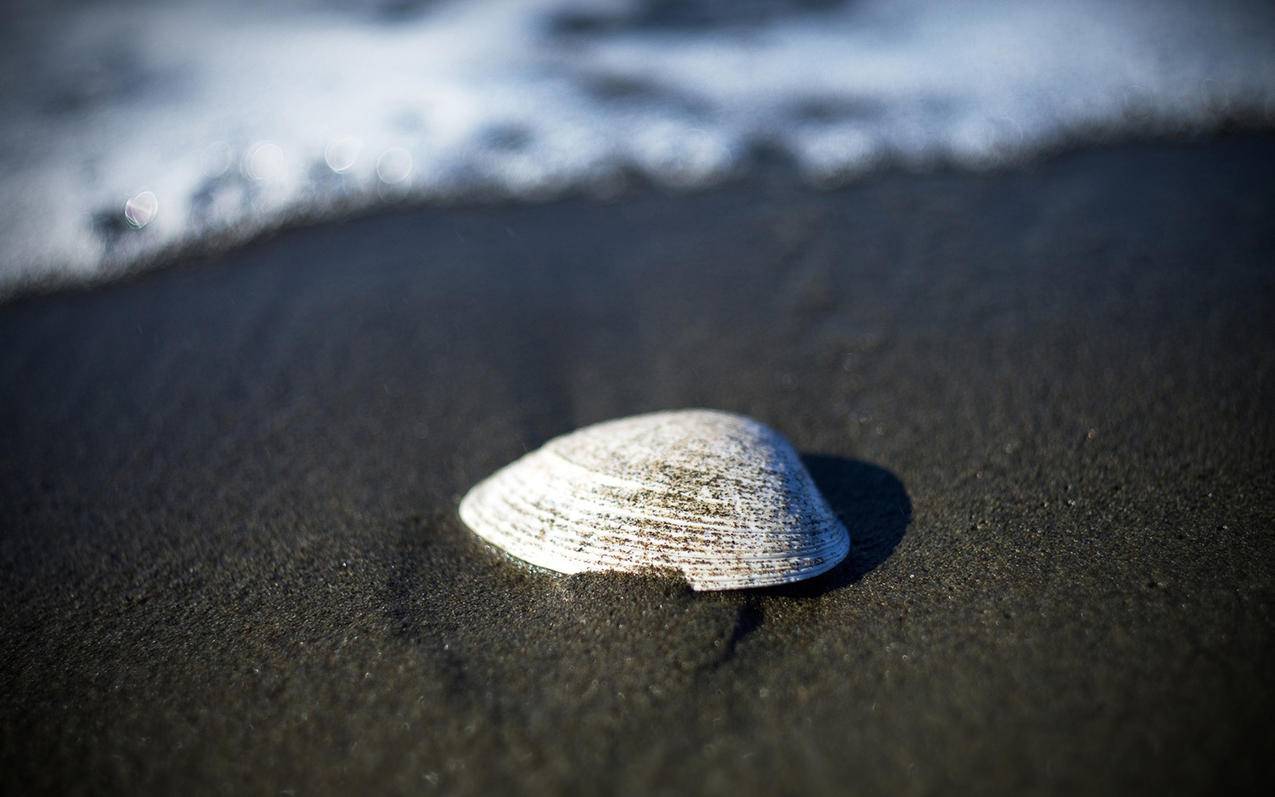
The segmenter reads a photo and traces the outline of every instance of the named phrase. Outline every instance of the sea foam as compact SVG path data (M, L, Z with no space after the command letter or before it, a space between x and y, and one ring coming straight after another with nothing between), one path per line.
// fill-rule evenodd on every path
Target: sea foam
M1269 4L1020 0L936 4L909 1L661 3L536 1L423 3L302 0L274 4L170 2L93 5L53 3L14 18L5 35L0 113L0 202L0 292L41 281L99 278L153 261L159 253L203 240L237 240L300 216L319 217L401 200L544 199L570 191L614 195L636 176L675 189L703 187L749 170L762 153L776 154L812 185L838 185L881 167L990 169L1074 144L1117 137L1206 133L1231 122L1268 127L1275 117L1275 19Z

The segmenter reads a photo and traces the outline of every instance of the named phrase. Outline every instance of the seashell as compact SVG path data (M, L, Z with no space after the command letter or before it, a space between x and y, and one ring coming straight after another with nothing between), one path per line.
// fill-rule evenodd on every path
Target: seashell
M460 517L478 536L518 559L561 573L677 569L694 590L722 590L788 583L818 575L840 563L850 548L849 534L822 497L792 446L771 428L743 416L711 410L683 410L645 414L596 424L553 439L473 487L460 503Z

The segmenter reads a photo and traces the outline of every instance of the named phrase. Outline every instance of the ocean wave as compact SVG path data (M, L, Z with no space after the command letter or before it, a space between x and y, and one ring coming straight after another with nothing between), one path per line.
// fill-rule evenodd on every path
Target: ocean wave
M118 274L192 241L241 238L285 222L396 202L484 198L545 199L571 191L615 195L635 176L675 189L703 187L749 170L765 153L778 154L812 185L837 185L884 166L992 168L1093 138L1207 132L1235 122L1265 126L1275 120L1275 16L1269 4L1014 0L943 4L912 2L564 2L345 2L294 0L285 4L133 2L91 6L55 2L13 17L5 35L0 103L0 202L0 291L44 281L74 281Z

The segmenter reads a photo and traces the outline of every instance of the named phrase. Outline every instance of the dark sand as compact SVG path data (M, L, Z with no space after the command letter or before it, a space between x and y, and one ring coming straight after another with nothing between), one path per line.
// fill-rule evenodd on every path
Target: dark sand
M536 207L409 211L286 233L216 259L89 291L20 300L0 309L0 585L4 606L0 670L4 790L151 793L565 792L751 793L1188 792L1270 785L1275 538L1275 138L1249 137L1195 145L1140 145L1072 155L1010 174L887 176L828 194L765 180L687 197L647 192L606 205L577 199ZM857 541L848 565L808 585L758 593L693 594L671 581L604 575L570 578L520 570L475 543L456 518L457 499L476 480L552 435L614 415L695 404L745 412L778 427L802 450Z

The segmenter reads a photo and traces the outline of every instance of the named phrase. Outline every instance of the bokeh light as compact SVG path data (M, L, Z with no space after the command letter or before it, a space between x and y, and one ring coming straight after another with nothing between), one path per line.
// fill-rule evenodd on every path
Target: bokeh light
M151 191L145 190L130 198L124 203L124 216L129 225L136 229L144 228L157 216L159 208L158 197Z
M392 147L385 150L378 158L376 164L376 173L381 182L390 185L397 185L403 183L410 177L413 167L413 157L407 150L401 147Z

